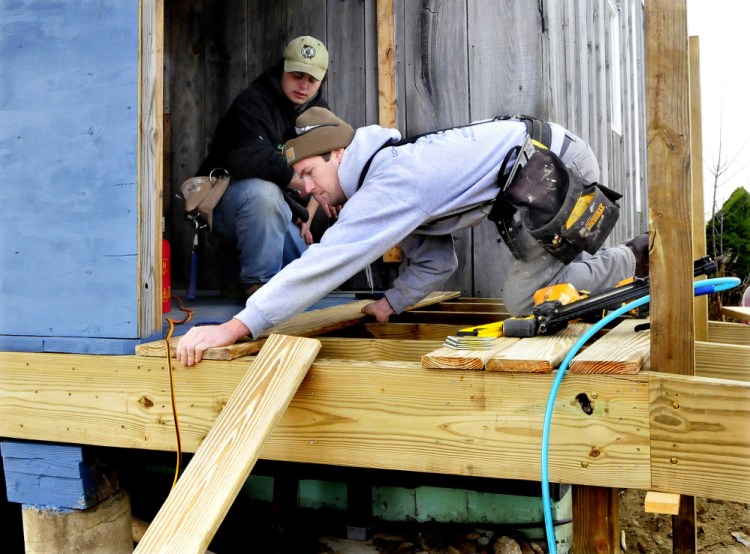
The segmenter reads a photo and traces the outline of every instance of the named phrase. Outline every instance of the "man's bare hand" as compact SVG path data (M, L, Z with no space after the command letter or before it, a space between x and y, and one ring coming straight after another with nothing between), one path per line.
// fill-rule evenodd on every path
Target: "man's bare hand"
M380 299L364 306L361 311L366 314L374 316L377 322L384 323L388 322L390 316L395 312L388 301L386 297Z
M191 366L200 361L204 352L209 348L225 346L233 344L241 337L249 334L249 330L240 320L232 319L220 325L202 326L193 327L179 340L176 351L176 359L184 366Z

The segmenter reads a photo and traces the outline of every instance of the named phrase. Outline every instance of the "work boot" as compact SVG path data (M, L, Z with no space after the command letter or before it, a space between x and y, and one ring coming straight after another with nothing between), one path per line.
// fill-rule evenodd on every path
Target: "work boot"
M260 289L263 285L263 283L254 283L256 284L249 285L244 288L246 296L249 297L251 296Z
M645 277L649 272L649 237L648 233L644 233L633 238L624 244L630 248L634 255L636 260L635 277Z

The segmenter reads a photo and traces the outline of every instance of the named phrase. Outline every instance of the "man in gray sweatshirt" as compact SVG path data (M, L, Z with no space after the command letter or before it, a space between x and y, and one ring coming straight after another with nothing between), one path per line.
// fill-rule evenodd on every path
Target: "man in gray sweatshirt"
M373 125L354 130L349 125L324 108L312 108L297 119L297 136L283 146L287 161L304 183L304 193L313 195L328 213L338 213L338 222L327 230L318 244L311 245L300 258L284 268L248 300L245 309L222 325L195 327L179 340L176 357L184 365L194 365L207 348L229 345L247 334L258 338L264 331L297 315L398 244L410 262L382 298L363 307L363 312L382 322L441 287L458 266L451 233L479 224L488 214L498 193L498 173L508 152L524 143L529 135L525 122L516 119L492 120L425 135L412 142L391 144L402 138L397 130ZM635 275L637 262L643 265L644 248L623 245L602 249L593 255L584 252L570 263L563 263L538 244L536 239L520 228L517 244L522 256L511 264L504 288L504 303L513 315L530 314L535 291L550 284L570 282L579 290L597 292ZM587 143L559 126L551 123L550 151L557 153L568 168L588 184L599 181L599 166Z

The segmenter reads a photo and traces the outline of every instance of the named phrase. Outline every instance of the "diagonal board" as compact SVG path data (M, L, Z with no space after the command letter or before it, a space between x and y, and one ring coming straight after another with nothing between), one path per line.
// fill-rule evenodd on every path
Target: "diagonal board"
M255 354L260 350L266 337L273 333L294 336L309 337L339 329L359 323L369 317L361 311L364 306L372 302L372 300L361 300L350 303L302 313L289 320L266 331L259 339L255 340L246 337L234 344L229 346L207 349L201 357L208 360L230 360L243 356ZM435 291L405 310L412 310L461 296L459 291ZM141 356L166 357L165 340L159 340L135 346L135 354ZM172 337L169 343L171 356L175 357L175 350L180 337Z
M486 363L486 370L491 371L523 372L530 373L550 373L553 367L557 367L572 346L586 331L591 325L578 323L569 326L553 335L527 338L521 340L496 355Z
M320 342L314 339L282 336L273 334L267 339L257 358L239 384L146 532L135 551L145 553L159 552L204 553L253 467L266 440L291 401L320 348Z
M492 346L488 349L466 350L461 350L448 347L442 347L422 356L422 367L426 368L455 369L484 369L487 361L519 340L518 338L506 337L499 337L492 342Z
M637 374L648 360L650 355L650 331L635 331L635 327L648 321L644 319L629 319L623 321L573 359L570 365L570 373L600 373L623 374Z

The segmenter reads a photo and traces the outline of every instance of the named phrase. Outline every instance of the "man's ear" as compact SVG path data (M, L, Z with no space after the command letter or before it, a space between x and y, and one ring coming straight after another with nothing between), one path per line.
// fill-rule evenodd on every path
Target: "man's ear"
M345 149L343 148L338 148L340 149L336 149L331 152L332 156L336 161L336 162L340 164L341 160L342 160Z

